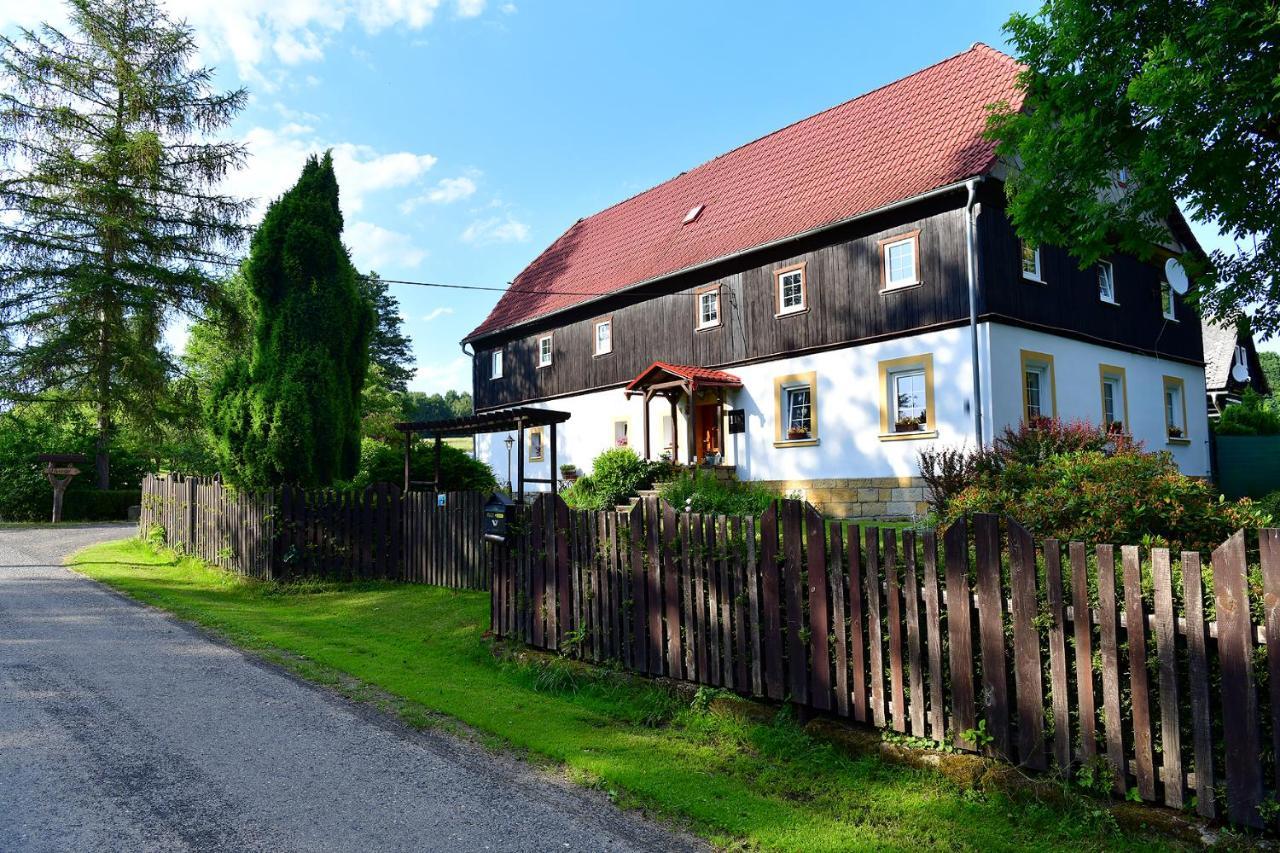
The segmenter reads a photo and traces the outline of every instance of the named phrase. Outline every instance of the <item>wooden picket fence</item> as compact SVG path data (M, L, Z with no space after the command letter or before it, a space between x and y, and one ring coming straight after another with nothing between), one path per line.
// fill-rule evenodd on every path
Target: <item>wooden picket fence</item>
M658 499L646 499L628 513L575 511L547 494L518 514L507 542L493 549L492 622L495 634L594 661L615 661L634 671L731 689L1002 757L1036 770L1107 763L1117 791L1180 809L1192 801L1199 814L1260 827L1259 807L1280 782L1280 530L1262 530L1253 567L1241 532L1213 552L1211 579L1203 576L1200 554L1046 541L1038 542L1017 521L982 514L938 532L858 527L826 520L808 504L786 500L757 519L679 513ZM1265 657L1266 680L1253 669Z
M258 578L273 579L318 576L346 579L389 579L476 590L488 590L488 566L483 547L482 529L484 494L468 492L402 494L399 488L381 482L361 492L310 491L287 487L257 495L230 489L214 480L173 475L148 475L144 478L140 532L146 536L155 526L163 529L166 542L227 569Z

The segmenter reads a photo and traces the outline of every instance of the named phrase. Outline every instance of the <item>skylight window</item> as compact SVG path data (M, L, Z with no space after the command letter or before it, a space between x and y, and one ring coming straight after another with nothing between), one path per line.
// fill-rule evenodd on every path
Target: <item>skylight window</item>
M705 205L699 204L690 209L685 216L683 222L684 226L690 224L698 218L704 209Z

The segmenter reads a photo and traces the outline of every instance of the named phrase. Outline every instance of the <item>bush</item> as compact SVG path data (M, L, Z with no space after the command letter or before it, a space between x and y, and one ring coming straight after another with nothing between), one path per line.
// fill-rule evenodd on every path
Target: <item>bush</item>
M1239 436L1280 435L1280 405L1273 399L1263 397L1251 388L1247 388L1243 393L1241 402L1228 405L1221 414L1215 425L1214 430L1218 435Z
M943 519L947 524L974 512L1006 514L1023 524L1038 536L1097 543L1138 544L1204 551L1213 549L1237 529L1265 526L1269 520L1265 509L1247 500L1227 502L1206 482L1180 474L1169 453L1145 453L1130 447L1111 453L1086 449L1051 456L1033 463L1006 460L999 472L983 474L948 503Z
M965 488L972 483L976 475L977 454L963 448L930 449L919 452L918 463L921 476L926 485L927 499L932 512L939 514L944 513L948 504Z
M573 508L598 510L618 506L642 489L651 487L654 482L671 476L675 468L668 462L662 461L652 462L644 460L631 448L613 448L603 452L594 460L591 473L580 477L569 487L562 491L562 497Z
M94 490L90 489L70 490L64 495L63 519L67 521L119 521L127 519L129 507L141 504L141 489L131 489ZM50 511L52 498L50 493L49 498Z
M376 482L403 483L403 446L392 445L372 438L364 438L361 443L361 454L358 472L352 481L334 484L340 489L362 490ZM474 491L491 492L498 486L491 467L473 458L463 450L444 444L441 448L441 491ZM432 481L435 476L435 448L431 442L416 442L412 448L410 458L410 476L413 481Z
M749 515L759 517L782 497L764 485L752 482L722 481L711 475L686 471L676 479L662 487L659 495L680 511L687 509L692 512L731 515Z

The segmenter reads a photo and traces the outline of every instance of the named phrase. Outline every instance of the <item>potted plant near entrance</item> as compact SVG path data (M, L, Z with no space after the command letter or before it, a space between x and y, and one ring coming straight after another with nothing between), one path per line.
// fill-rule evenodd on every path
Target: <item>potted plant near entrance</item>
M579 478L579 472L576 466L571 463L565 463L560 466L560 473L564 481L568 483L573 483Z

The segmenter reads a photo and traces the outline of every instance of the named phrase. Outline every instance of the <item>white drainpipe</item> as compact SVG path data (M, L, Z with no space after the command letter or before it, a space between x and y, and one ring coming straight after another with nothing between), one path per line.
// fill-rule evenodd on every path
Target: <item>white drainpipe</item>
M979 359L979 344L977 322L977 303L976 284L977 280L976 259L977 250L976 219L975 208L977 184L983 179L979 176L968 181L966 185L968 193L966 204L967 252L967 277L969 304L969 321L971 337L971 355L973 378L973 406L975 435L977 447L982 448L984 441L983 428L981 371Z

